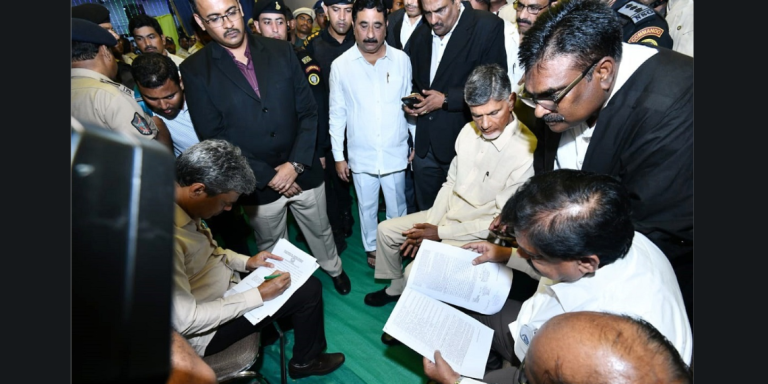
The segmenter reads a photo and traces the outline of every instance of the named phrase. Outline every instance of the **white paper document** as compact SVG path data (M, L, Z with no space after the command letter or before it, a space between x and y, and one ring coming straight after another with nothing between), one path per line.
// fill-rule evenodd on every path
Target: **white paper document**
M469 309L476 312L488 315L498 313L503 306L509 294L512 282L513 271L504 264L488 262L473 266L471 262L480 254L459 247L424 239L417 253L407 282L407 286L435 299Z
M398 301L383 330L418 353L434 362L434 351L439 350L446 361L457 373L482 380L491 346L493 330L473 318L446 304L411 289L406 288Z
M466 308L479 313L492 314L500 311L510 291L513 273L504 264L486 263L474 266L470 262L480 254L454 246L428 240L423 240L412 265L405 289L388 319L383 330L429 360L434 361L434 351L438 350L455 371L465 376L482 379L491 347L493 330L468 315L446 303Z
M275 268L260 267L253 271L243 280L225 293L224 297L258 287L264 282L264 278L277 270L291 273L291 286L280 295L271 300L265 301L263 305L248 312L244 315L252 324L256 324L268 316L274 315L290 297L294 293L304 284L319 266L315 258L295 246L285 239L280 239L272 250L273 254L283 257L283 260L268 259L274 264Z

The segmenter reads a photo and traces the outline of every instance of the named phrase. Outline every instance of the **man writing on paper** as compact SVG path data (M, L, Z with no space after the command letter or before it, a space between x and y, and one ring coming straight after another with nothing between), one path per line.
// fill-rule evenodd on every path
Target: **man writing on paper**
M249 272L261 266L274 267L267 259L283 260L265 250L251 257L219 247L203 220L230 209L241 194L253 192L256 182L254 174L240 149L226 141L211 139L192 145L176 159L175 191L176 211L175 215L173 297L172 327L188 339L199 355L206 356L219 352L248 335L281 318L290 317L294 326L295 343L288 373L293 379L330 373L343 364L345 357L342 353L324 353L326 342L324 331L322 289L320 281L314 275L288 299L275 315L253 325L242 315L281 294L291 285L290 273L278 271L281 276L264 282L256 288L224 297L224 293L240 281L239 272Z

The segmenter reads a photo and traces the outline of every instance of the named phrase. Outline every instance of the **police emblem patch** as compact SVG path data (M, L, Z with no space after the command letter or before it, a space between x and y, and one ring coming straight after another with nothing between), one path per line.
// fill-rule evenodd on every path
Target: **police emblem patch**
M314 73L313 73L308 76L308 80L311 85L316 85L318 84L320 80L318 75Z
M145 118L137 112L135 112L134 116L131 123L142 135L152 135L152 130Z
M320 70L319 66L315 65L310 65L305 69L305 73L309 73L314 71L316 72L320 72Z

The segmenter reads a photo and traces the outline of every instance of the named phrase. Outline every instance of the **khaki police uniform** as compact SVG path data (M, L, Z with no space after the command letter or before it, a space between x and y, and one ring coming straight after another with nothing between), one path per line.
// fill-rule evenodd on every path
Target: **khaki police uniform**
M154 139L157 135L158 129L152 119L146 115L142 108L136 103L132 90L95 71L83 68L71 68L71 115L82 123L88 123L111 130L136 135L149 139Z

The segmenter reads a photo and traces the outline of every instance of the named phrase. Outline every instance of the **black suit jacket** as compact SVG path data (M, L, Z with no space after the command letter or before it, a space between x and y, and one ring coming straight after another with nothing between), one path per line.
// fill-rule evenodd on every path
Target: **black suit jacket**
M250 195L243 195L240 202L244 204L264 204L277 200L280 195L266 185L276 174L274 168L286 162L299 162L308 167L295 181L305 190L318 186L322 181L322 170L315 152L317 132L317 106L308 83L293 48L289 42L246 34L255 70L260 96L256 94L224 47L215 42L208 44L200 51L184 60L180 67L191 118L200 140L213 138L224 139L240 147L249 161L257 180L256 190Z
M421 93L422 89L433 89L448 95L448 110L439 109L418 117L415 142L416 155L423 158L431 145L435 156L440 162L449 163L455 155L454 143L462 127L472 119L464 100L464 85L471 72L477 65L495 63L506 69L507 65L504 37L503 20L491 12L474 10L469 3L464 2L464 10L449 40L432 84L429 83L432 48L432 30L426 22L420 24L413 33L409 41L409 52L413 73L413 92Z
M391 46L401 50L407 50L413 37L413 33L404 47L400 42L401 38L401 33L404 17L406 17L405 8L402 8L392 13L388 16L386 42ZM417 27L424 23L424 18L422 16L416 26Z
M664 48L658 48L659 52L641 65L601 111L583 163L582 170L613 175L630 191L635 229L644 234L656 244L670 260L692 255L693 239L693 58ZM561 134L547 129L537 133L538 145L534 155L534 166L536 173L553 169Z

